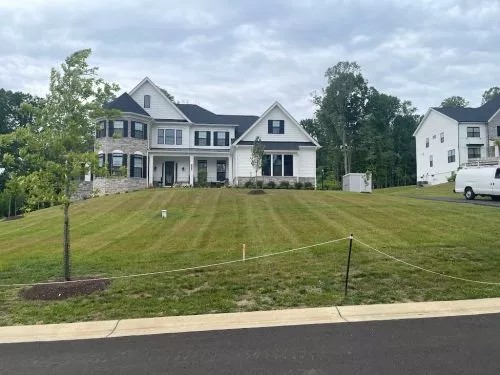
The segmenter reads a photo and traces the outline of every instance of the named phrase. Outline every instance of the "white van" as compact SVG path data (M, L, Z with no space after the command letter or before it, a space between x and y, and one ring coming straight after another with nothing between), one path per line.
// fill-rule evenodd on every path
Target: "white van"
M478 196L490 196L494 200L500 200L500 166L487 167L467 168L458 170L455 181L455 193L462 193L467 200L471 200Z

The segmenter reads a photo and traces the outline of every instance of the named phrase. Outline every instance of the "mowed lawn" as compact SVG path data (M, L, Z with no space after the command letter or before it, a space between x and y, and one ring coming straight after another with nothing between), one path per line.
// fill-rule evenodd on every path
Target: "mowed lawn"
M266 190L266 195L248 195L246 189L158 189L104 197L76 203L71 208L71 233L72 273L74 277L97 276L115 276L167 270L239 259L242 255L242 244L246 244L248 257L277 252L345 237L352 232L356 238L405 261L450 275L484 281L500 282L500 238L498 232L500 209L496 208L420 200L407 197L406 188L398 192L391 190L362 194L328 191ZM500 297L500 286L462 282L420 271L386 258L354 242L349 295L344 299L343 290L348 241L344 241L276 256L199 270L114 280L108 290L63 301L26 301L17 296L22 288L0 286L0 325L46 323L242 311L342 304L381 303L490 297ZM41 282L58 278L62 276L62 209L56 207L28 214L24 219L0 223L0 284ZM168 219L160 219L160 209L168 209ZM429 195L433 188L426 188Z

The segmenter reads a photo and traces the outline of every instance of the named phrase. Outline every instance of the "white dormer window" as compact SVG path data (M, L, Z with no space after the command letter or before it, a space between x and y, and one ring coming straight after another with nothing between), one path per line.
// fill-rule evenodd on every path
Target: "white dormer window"
M144 108L150 108L150 99L151 99L150 95L144 95Z

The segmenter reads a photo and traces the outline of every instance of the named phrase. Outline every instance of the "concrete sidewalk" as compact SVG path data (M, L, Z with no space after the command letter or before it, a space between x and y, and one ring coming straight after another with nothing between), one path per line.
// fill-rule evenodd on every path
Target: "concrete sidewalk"
M44 325L0 327L0 343L10 343L88 339L187 332L266 327L368 321L379 320L406 319L483 314L500 313L500 298L453 301L346 306L248 312L167 317L103 321Z

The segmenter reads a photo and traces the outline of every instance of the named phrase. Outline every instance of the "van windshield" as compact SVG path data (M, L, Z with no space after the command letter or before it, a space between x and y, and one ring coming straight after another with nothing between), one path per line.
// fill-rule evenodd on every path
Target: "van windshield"
M496 171L495 175L495 179L500 179L500 168L497 168Z

